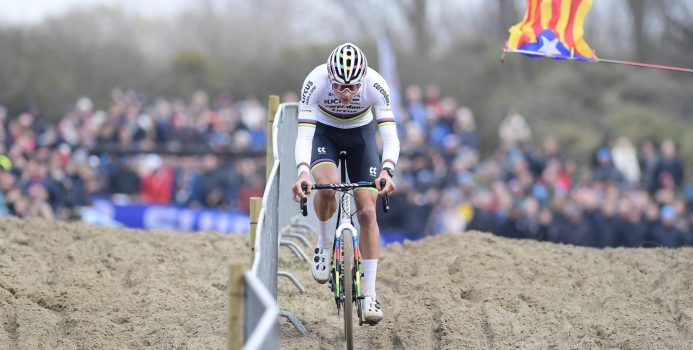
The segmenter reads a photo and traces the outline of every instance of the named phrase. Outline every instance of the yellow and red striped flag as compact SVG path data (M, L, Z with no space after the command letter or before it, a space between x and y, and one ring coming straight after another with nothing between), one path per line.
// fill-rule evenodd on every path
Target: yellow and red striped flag
M596 55L584 38L584 20L592 5L592 0L527 0L527 9L523 20L509 29L510 35L505 48L530 55L542 56L561 59L596 60Z

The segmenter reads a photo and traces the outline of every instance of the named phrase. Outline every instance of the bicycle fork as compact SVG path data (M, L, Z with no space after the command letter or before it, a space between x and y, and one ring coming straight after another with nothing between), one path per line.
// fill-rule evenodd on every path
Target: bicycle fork
M353 238L354 264L353 263L354 269L354 292L353 294L357 308L357 312L359 320L359 325L362 325L365 319L362 306L364 297L362 293L362 279L364 275L358 237L355 234L351 237Z
M349 223L344 223L336 230L335 243L331 260L331 277L330 286L334 294L338 315L341 311L341 308L344 302L349 302L356 303L359 319L359 324L363 322L362 303L363 298L362 289L362 279L364 275L361 255L360 252L358 236L354 227ZM343 259L343 239L351 239L353 250L353 274L353 293L352 291L353 300L349 301L344 300L345 294L343 289L344 283L343 279L344 275L343 270L344 266Z

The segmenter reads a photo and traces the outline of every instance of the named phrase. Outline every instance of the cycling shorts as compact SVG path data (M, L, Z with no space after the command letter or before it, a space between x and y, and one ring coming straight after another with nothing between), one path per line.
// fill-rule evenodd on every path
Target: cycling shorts
M379 153L375 135L375 126L373 122L357 128L343 129L326 125L318 122L312 143L311 164L311 170L327 164L337 165L339 161L339 155L342 151L346 152L347 175L350 182L367 181L374 181L380 169Z

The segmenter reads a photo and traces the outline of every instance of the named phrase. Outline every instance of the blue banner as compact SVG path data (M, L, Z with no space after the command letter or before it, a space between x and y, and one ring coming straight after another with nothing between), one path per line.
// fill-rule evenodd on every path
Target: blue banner
M227 234L237 233L242 234L249 234L249 216L241 212L204 208L196 209L171 206L136 204L118 204L106 199L95 199L92 207L83 207L81 211L82 220L89 224L118 227L125 227L149 230L154 229L163 229L184 232L209 231ZM401 243L406 239L415 240L421 238L402 231L385 230L381 230L381 246L393 243Z
M93 207L83 211L83 220L89 223L113 226L121 226L144 229L166 229L185 232L204 231L210 231L222 233L240 233L245 234L249 232L249 215L234 211L211 209L198 209L169 206L138 204L116 204L107 200L94 200Z

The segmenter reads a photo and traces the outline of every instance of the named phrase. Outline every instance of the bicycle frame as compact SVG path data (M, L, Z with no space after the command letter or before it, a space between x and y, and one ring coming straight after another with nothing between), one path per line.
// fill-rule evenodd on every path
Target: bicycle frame
M354 272L354 289L353 294L354 298L351 302L363 299L361 288L361 278L363 275L363 269L361 256L359 246L359 234L353 224L351 217L351 202L350 197L342 191L340 201L338 226L336 230L332 258L332 270L334 274L334 286L333 290L338 309L338 313L344 300L344 291L340 288L344 285L341 278L343 274L343 263L341 260L344 239L351 239L353 248Z
M329 189L340 192L338 221L333 246L333 252L330 263L330 272L331 276L330 287L334 295L338 313L339 315L344 306L345 338L348 350L353 348L352 309L355 303L360 327L366 321L363 313L362 302L364 298L361 285L364 274L359 244L359 233L353 225L351 207L350 190L367 187L376 188L375 182L358 182L360 183L316 184L311 187L316 190ZM341 180L346 179L346 160L345 153L340 153ZM302 215L307 216L307 201L304 197L300 202ZM383 195L383 209L386 214L389 210L389 196ZM307 182L301 184L302 191L307 194ZM380 187L383 188L386 184L386 180L381 178Z

